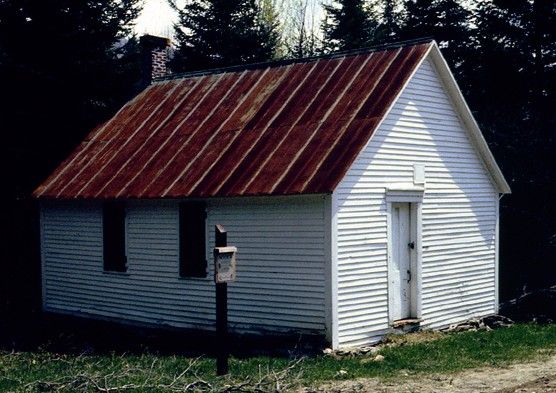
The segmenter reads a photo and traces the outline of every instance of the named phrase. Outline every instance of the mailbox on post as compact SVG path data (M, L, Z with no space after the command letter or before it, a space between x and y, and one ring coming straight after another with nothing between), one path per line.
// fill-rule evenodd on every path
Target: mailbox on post
M222 225L218 224L215 227L214 269L214 278L216 290L216 328L218 345L217 362L217 375L224 375L229 372L228 361L229 354L228 341L227 312L228 307L227 302L227 284L235 281L236 275L236 259L237 247L227 245L227 233Z
M233 246L226 246L222 247L215 247L214 249L215 283L227 283L234 282L236 277L236 258L237 248Z

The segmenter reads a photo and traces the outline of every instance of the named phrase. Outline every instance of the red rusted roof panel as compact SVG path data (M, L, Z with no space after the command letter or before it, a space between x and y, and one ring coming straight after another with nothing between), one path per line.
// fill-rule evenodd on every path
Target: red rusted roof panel
M373 133L431 44L427 43L378 51L330 57L283 64L270 64L239 70L192 76L155 83L127 104L111 119L94 130L35 192L36 197L69 199L80 198L168 198L258 195L281 195L307 193L329 193L333 191Z

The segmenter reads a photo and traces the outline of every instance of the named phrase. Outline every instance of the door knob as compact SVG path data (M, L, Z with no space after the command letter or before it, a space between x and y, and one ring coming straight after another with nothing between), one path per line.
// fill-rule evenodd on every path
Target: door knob
M408 247L412 249L416 248L415 247L415 243L414 242L410 242L409 244L408 242Z

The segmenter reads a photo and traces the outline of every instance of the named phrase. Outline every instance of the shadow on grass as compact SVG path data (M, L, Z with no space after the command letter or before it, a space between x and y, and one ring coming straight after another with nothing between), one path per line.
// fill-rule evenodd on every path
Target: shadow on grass
M185 329L128 325L104 321L45 313L38 313L24 318L19 317L16 323L4 323L4 331L0 330L0 350L8 351L43 351L69 355L92 354L143 354L148 353L164 355L180 355L190 357L215 356L218 350L215 332ZM229 344L232 355L237 358L243 358L261 356L295 358L301 356L310 356L320 353L325 344L321 336L296 334L282 335L238 335L230 334Z

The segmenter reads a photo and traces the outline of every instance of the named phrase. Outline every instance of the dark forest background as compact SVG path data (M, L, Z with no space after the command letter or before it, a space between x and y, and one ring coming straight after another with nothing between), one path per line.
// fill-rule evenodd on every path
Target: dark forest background
M527 292L556 284L556 8L555 0L427 0L336 0L325 6L325 16L318 30L308 27L307 0L293 0L288 15L279 15L272 0L193 0L184 8L170 1L180 18L176 26L175 49L171 67L177 72L293 57L311 56L421 37L432 37L437 40L513 191L501 200L501 222L500 289L502 302ZM0 328L16 328L40 315L40 258L37 202L31 198L31 192L69 153L92 127L110 116L127 100L144 88L146 82L140 44L132 29L141 7L140 0L0 0L0 115L2 180L0 227Z

